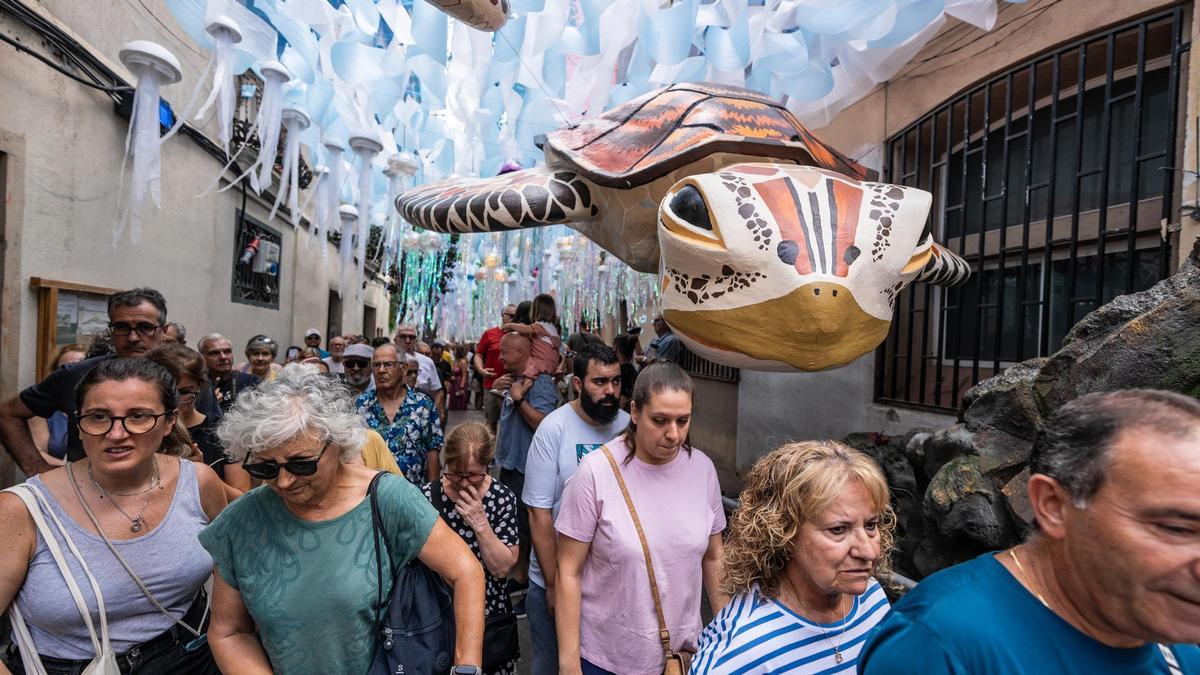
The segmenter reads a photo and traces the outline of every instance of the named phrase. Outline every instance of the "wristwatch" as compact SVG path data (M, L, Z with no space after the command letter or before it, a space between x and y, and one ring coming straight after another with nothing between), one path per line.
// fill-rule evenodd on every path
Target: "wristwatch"
M450 671L451 675L481 675L482 672L479 666L475 665L454 665Z

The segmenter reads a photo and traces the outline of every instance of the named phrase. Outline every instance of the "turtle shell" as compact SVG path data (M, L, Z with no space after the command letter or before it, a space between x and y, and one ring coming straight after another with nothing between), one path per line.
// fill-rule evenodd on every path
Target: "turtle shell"
M679 83L644 95L570 128L557 130L547 135L545 149L549 164L572 168L592 182L606 187L627 188L645 184L712 153L723 152L790 161L832 170L858 180L873 178L872 172L817 140L782 104L761 93L737 87L705 83Z

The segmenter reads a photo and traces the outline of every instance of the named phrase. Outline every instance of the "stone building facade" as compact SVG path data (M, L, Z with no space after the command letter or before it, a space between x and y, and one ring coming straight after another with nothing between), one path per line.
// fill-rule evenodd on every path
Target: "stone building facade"
M378 277L356 292L351 282L338 296L339 252L332 243L315 241L303 219L295 228L285 212L269 220L274 188L261 197L235 189L196 196L208 191L224 162L210 149L217 134L211 117L196 123L197 135L178 134L162 146L162 209L146 208L140 242L112 241L119 200L130 185L119 176L128 123L115 109L113 96L72 80L29 55L0 44L0 183L4 196L0 209L3 254L0 266L0 395L8 397L37 380L46 351L102 319L104 292L143 285L159 289L168 300L169 318L187 325L190 346L206 333L220 332L231 338L237 352L253 334L268 334L283 346L301 345L307 328L374 335L387 329L389 299ZM68 0L26 0L32 20L0 10L0 32L86 79L34 25L42 21L128 84L134 79L116 58L121 46L130 40L149 39L166 46L182 62L183 82L163 88L163 98L181 109L209 57L175 25L163 1L94 3ZM278 244L277 275L236 264L249 235ZM0 485L11 481L13 466L0 458ZM270 260L259 260L258 269L270 269Z

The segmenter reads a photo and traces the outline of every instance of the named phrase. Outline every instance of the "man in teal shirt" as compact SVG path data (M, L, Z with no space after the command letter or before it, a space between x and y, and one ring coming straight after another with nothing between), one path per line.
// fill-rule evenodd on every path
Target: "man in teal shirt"
M1200 401L1179 394L1148 390L1129 390L1085 395L1061 407L1046 422L1033 447L1028 493L1037 528L1029 540L1007 551L992 553L932 575L900 601L869 637L860 658L860 673L867 675L938 675L1133 674L1193 675L1200 669L1200 546Z

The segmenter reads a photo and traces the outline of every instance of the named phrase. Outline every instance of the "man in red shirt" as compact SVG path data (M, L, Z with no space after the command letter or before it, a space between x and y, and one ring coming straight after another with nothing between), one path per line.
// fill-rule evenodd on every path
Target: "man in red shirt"
M476 347L473 365L476 372L483 377L485 419L494 434L497 430L497 426L500 414L502 396L491 392L495 379L507 373L499 357L500 350L499 345L504 332L499 326L486 329ZM503 307L501 326L513 321L516 311L515 304Z

